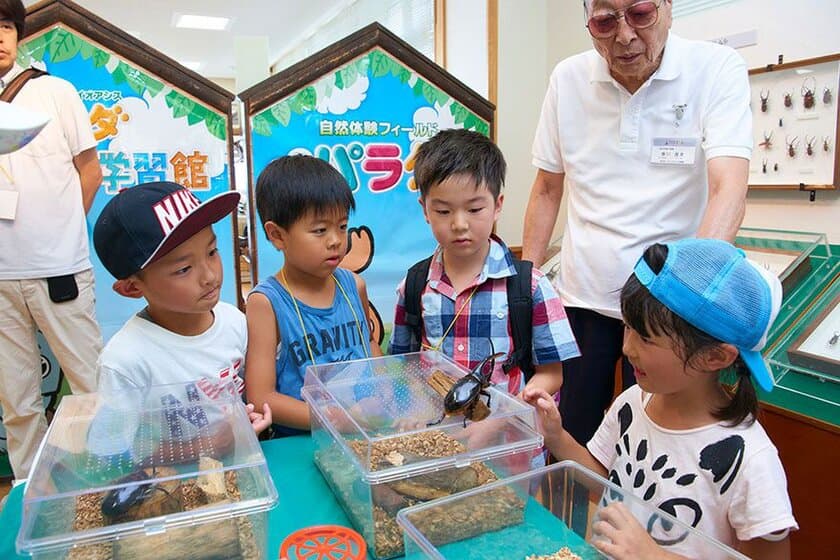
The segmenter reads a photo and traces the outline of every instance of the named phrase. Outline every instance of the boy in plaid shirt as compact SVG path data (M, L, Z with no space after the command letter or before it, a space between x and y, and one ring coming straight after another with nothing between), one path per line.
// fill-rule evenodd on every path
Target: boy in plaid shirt
M398 286L394 325L389 345L389 354L413 352L422 349L438 349L469 370L493 352L503 352L506 358L514 350L508 311L507 278L516 274L511 253L502 240L491 232L502 208L503 198L501 191L507 166L500 150L490 139L476 132L458 129L443 130L419 148L415 159L414 178L420 192L420 205L439 245L432 258L426 283L421 296L421 340L406 322L405 279ZM580 355L561 300L549 280L534 267L531 279L533 305L532 322L532 357L535 373L528 383L528 387L540 387L553 395L562 385L562 361ZM503 372L504 358L497 361L491 379L494 384L507 388L511 394L519 394L525 384L518 366Z

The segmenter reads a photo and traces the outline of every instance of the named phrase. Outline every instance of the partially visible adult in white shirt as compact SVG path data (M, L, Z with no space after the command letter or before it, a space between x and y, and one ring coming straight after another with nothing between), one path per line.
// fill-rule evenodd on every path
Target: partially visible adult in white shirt
M36 330L40 329L64 372L74 393L94 391L96 387L96 362L102 347L102 341L95 315L94 283L90 260L85 216L93 201L102 177L88 114L75 88L67 81L49 75L30 79L14 97L12 105L47 115L51 122L23 149L0 156L0 399L10 462L16 479L25 479L47 427L41 393L41 355L36 338ZM26 12L21 0L0 0L0 93L25 69L16 63L18 41L23 37Z
M595 432L612 398L616 365L622 355L623 327L619 310L619 291L646 246L690 236L721 238L732 242L743 218L752 140L748 77L744 60L730 48L707 42L685 40L671 33L672 0L585 0L584 5L588 29L595 48L561 61L552 73L533 147L533 163L538 169L526 213L523 240L523 258L542 264L564 192L568 192L568 210L557 283L583 356L564 363L564 384L559 397L564 426L583 445ZM633 383L632 369L625 360L622 367L625 388Z

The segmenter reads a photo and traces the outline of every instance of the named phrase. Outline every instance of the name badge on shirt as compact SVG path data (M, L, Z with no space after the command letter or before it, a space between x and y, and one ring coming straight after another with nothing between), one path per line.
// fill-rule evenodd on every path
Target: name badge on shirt
M696 138L654 138L651 153L650 163L664 165L694 165L695 163L698 141Z
M17 204L19 193L16 191L0 190L0 219L11 220L15 220Z

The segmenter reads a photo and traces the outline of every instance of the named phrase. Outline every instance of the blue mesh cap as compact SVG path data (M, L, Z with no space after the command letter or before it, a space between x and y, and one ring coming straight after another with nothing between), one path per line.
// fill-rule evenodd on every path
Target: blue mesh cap
M760 352L766 343L767 334L780 309L782 296L781 282L774 274L746 258L743 251L726 242L712 239L685 239L667 244L668 254L661 271L656 275L641 257L634 268L634 274L653 296L670 310L693 326L721 341L735 346L758 384L764 391L770 391L775 383Z

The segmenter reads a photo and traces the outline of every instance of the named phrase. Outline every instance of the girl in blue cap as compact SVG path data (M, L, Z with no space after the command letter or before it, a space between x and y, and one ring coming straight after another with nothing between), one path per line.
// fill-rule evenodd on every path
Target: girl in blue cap
M781 284L773 274L745 258L743 252L726 242L708 239L688 239L647 248L621 292L621 305L625 329L623 351L634 368L637 384L623 392L611 406L597 432L584 448L565 431L553 398L541 390L527 389L523 397L536 407L547 447L558 460L573 459L703 533L756 559L789 559L789 531L798 527L792 514L784 472L776 449L756 419L758 401L750 376L767 392L773 388L773 379L760 353L781 304ZM689 547L683 530L658 518L638 519L618 502L601 510L593 530L605 539L592 542L602 552L615 559L695 558L707 560L721 555L711 544L706 550L695 539ZM721 372L734 369L737 378L731 391L721 383Z

